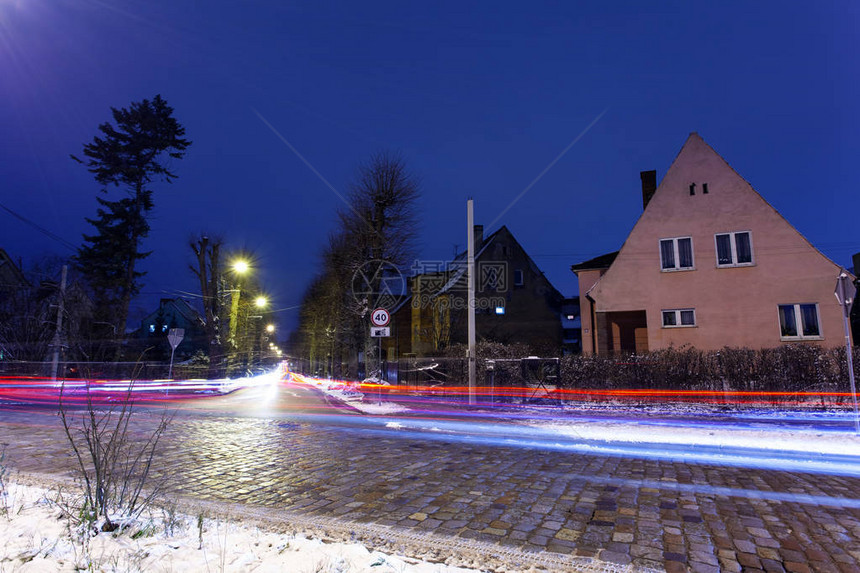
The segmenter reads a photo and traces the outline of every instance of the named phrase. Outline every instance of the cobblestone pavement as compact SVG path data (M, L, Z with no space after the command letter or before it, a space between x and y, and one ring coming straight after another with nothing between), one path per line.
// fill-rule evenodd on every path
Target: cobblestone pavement
M592 557L618 564L630 564L674 572L807 571L860 572L860 478L769 471L470 444L365 433L351 428L279 419L244 419L212 414L205 417L177 417L171 425L156 467L170 476L176 494L213 502L239 503L325 517L500 544L526 550ZM37 423L0 411L0 442L7 445L7 461L21 472L68 474L72 461L55 415L43 415ZM141 418L132 427L136 435L145 436L148 421Z

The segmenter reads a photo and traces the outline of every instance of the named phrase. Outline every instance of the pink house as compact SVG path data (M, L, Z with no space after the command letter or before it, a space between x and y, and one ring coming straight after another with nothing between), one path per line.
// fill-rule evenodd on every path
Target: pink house
M765 348L787 343L810 342L830 347L844 344L842 310L833 293L841 268L818 251L741 177L696 132L691 134L658 187L655 171L641 172L644 210L619 252L572 266L578 278L581 304L583 353L604 355L621 352L641 352L685 345L707 350L731 347Z

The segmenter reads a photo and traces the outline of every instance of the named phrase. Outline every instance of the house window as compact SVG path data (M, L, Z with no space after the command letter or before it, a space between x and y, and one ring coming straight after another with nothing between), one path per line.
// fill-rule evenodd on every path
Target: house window
M692 327L696 326L695 312L694 309L671 309L662 311L662 323L664 328L685 327Z
M679 237L681 238L660 239L661 268L663 271L684 270L688 270L693 269L693 262L692 239L689 237Z
M715 235L717 262L717 267L730 267L751 265L754 264L753 260L751 240L751 233L747 231L741 232L724 233Z
M781 339L802 339L811 338L816 339L821 338L821 334L818 305L810 303L811 304L791 304L779 305L779 316Z
M523 286L524 284L524 280L523 271L520 269L515 269L514 272L514 285L517 286Z

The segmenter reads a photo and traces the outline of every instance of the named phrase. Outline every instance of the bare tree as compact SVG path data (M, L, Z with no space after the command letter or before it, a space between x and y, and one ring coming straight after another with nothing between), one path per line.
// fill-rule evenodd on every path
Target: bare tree
M381 152L372 156L368 162L359 167L355 181L350 188L348 209L341 210L339 214L344 234L349 237L358 252L359 263L369 260L383 260L395 266L401 267L412 262L416 246L418 221L415 204L420 195L420 183L407 169L405 162L401 156L387 152Z
M360 166L348 195L348 207L339 211L340 228L331 235L321 257L321 272L306 292L302 305L299 335L299 349L312 363L311 368L341 375L340 364L352 362L361 348L371 357L376 347L368 344L367 315L379 301L380 285L388 273L396 274L414 261L418 223L415 204L420 194L420 182L407 170L405 162L399 155L383 152L372 156L368 162ZM367 276L366 292L356 293L355 276Z
M221 273L220 251L222 244L222 240L218 238L211 238L205 235L201 236L190 241L190 246L195 255L197 265L189 267L199 281L204 309L205 327L209 350L209 377L214 378L222 375L223 348L220 317L222 312L220 287Z

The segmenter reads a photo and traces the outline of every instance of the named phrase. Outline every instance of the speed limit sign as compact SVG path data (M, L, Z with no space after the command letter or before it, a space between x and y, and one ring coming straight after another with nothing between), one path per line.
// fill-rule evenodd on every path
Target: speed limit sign
M376 308L371 314L371 321L373 325L379 327L383 327L388 325L390 320L390 314L387 309L381 308Z

